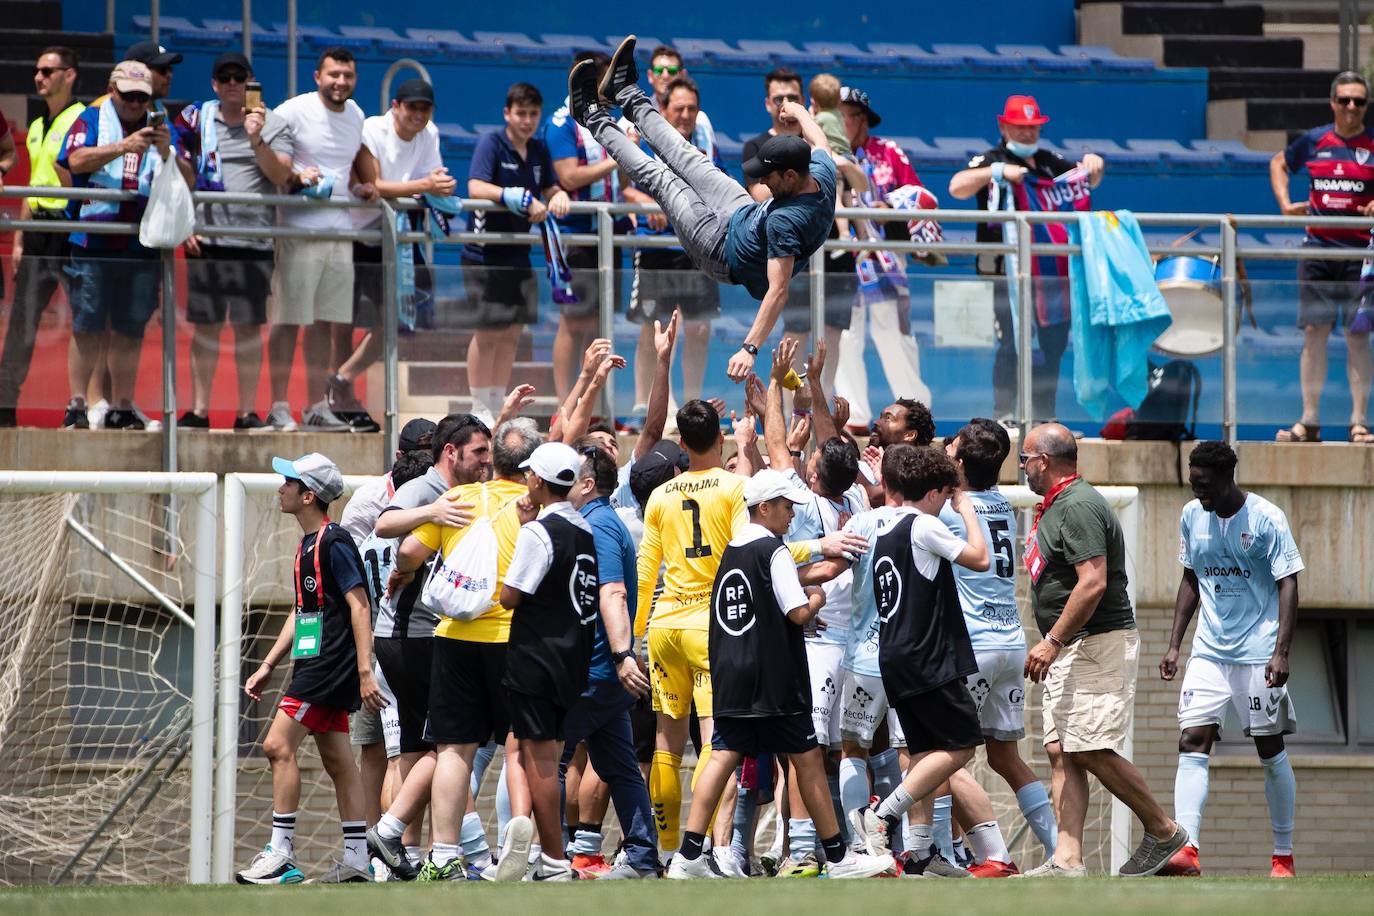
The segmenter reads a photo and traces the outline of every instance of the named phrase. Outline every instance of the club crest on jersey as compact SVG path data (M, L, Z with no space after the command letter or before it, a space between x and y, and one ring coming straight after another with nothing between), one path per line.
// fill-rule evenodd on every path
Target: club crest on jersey
M714 613L717 622L724 631L732 636L741 636L753 627L756 621L751 585L742 570L732 569L726 573L716 591Z
M584 626L591 624L595 620L597 609L597 586L598 578L595 557L585 554L577 554L569 584L569 593L578 614L580 624Z
M1243 550L1249 551L1251 548L1255 540L1253 533L1247 532L1243 532L1238 536Z
M885 623L889 621L900 605L902 593L902 580L893 560L885 556L879 558L874 565L873 571L875 594L879 619Z
M1362 165L1366 164L1370 157L1370 150L1366 148L1358 147L1353 150L1357 164Z

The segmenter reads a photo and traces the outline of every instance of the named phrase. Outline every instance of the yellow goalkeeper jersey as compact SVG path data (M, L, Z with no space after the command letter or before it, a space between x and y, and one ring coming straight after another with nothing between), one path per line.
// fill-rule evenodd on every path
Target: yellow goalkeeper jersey
M708 630L710 595L723 552L732 538L749 521L744 499L745 478L718 467L706 470L685 472L654 489L644 511L644 534L637 563L638 583L638 610L635 623L636 635L644 635L645 627ZM813 560L811 544L788 545L798 565ZM661 565L663 569L663 591L655 602L653 593Z

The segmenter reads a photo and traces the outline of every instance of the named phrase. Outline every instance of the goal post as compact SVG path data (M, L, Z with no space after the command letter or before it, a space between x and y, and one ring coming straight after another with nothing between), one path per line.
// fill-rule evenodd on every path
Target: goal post
M0 796L0 816L8 832L5 872L55 882L85 867L88 881L104 867L124 880L167 880L179 875L193 883L209 882L213 783L216 546L218 533L217 476L211 473L0 471L0 515L9 544L9 574L0 589L0 610L7 626L0 652L0 679L6 697L0 710L0 746L5 748L8 772ZM166 646L189 621L191 631L189 718L184 687L166 669L185 670L179 649ZM139 822L158 820L186 831L185 848L158 847L165 837L136 835ZM176 766L187 751L169 753L189 734L190 777L185 810ZM170 754L173 762L157 783L150 777ZM159 687L153 700L139 692L149 682ZM85 857L100 843L105 847L94 860ZM177 867L177 852L187 853L184 870ZM149 810L160 792L166 792L159 807Z

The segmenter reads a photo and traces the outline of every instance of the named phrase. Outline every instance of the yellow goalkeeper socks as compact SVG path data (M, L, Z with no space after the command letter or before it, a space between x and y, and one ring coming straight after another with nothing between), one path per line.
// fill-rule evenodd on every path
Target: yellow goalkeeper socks
M676 851L680 844L680 821L682 802L682 795L680 778L681 756L662 750L655 750L650 769L649 792L653 806L660 848L668 852Z

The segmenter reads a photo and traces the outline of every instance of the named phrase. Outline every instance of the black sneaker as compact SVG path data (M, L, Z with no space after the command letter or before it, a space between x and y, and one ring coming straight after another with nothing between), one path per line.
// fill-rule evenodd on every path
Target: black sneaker
M15 408L0 408L0 428L13 428L17 426L17 417Z
M244 415L236 417L233 427L234 431L254 431L266 428L266 425L256 412L250 412Z
M573 67L569 74L569 105L570 111L576 122L585 127L589 125L589 119L596 115L609 116L603 103L598 97L598 86L595 61L584 60Z
M89 429L89 423L87 415L87 408L84 398L74 397L69 402L65 411L62 427L69 429Z
M178 420L178 427L188 429L209 429L210 425L208 420L208 416L202 416L196 413L192 410L187 410Z
M335 410L335 415L346 423L352 432L365 433L374 433L382 431L380 425L364 410L355 410L339 411Z
M623 40L612 56L611 61L599 85L599 91L602 98L614 104L621 90L628 86L638 85L639 79L639 72L634 58L636 38L633 34Z
M144 430L146 427L144 423L132 409L116 409L112 408L106 414L104 420L104 428L108 429L131 430Z
M374 825L366 834L369 853L381 860L396 877L403 881L411 881L417 878L417 870L409 859L403 842L399 839L383 837ZM458 863L457 872L461 877L463 871L461 861L454 859ZM436 870L428 857L425 864Z

